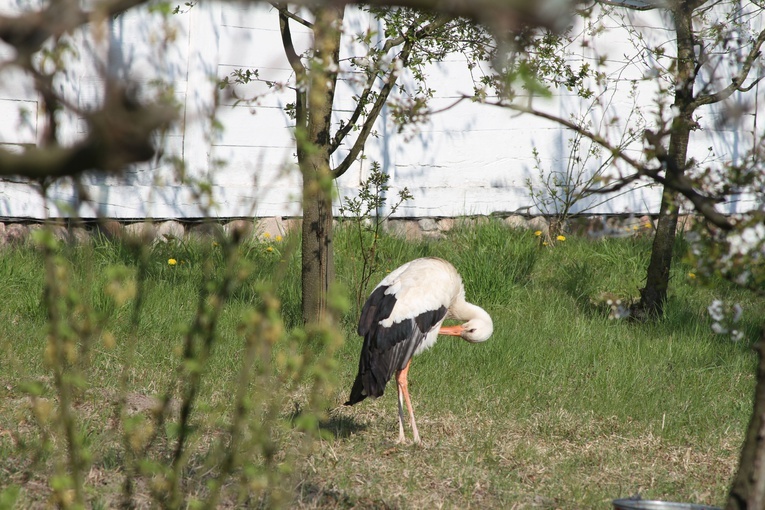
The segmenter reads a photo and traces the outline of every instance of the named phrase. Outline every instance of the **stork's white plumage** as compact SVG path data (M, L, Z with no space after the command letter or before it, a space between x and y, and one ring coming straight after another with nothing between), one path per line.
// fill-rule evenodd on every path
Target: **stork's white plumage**
M412 357L435 344L438 334L458 336L469 342L475 343L487 340L493 332L492 319L483 309L466 301L461 277L449 262L436 258L420 258L404 264L385 277L373 291L363 307L358 327L358 334L364 338L359 364L359 371L352 388L350 397L346 405L352 405L369 396L375 398L382 395L387 384L395 372L398 389L399 431L399 442L404 441L403 402L407 404L415 442L419 444L420 440L407 387L407 375ZM442 327L442 323L448 318L466 321L462 325Z

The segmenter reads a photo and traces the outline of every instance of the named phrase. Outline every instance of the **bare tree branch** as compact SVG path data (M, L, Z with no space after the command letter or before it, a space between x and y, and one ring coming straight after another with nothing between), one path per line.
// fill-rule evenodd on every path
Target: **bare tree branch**
M350 167L361 152L369 135L397 80L398 72L394 60L391 64L391 69L386 76L387 80L382 87L372 108L369 113L353 146L342 162L332 171L335 178L342 176ZM413 34L408 35L403 47L397 59L405 66L415 43L447 24L450 19L442 17L415 31L416 22L412 29ZM350 128L345 126L346 132ZM359 107L357 104L357 112Z
M625 162L635 170L635 174L618 179L617 183L608 188L609 192L618 190L641 177L647 177L684 195L704 217L713 224L726 231L733 230L733 225L727 217L716 209L717 198L704 195L698 192L693 185L693 181L685 175L672 171L670 167L674 164L661 143L661 136L646 130L646 139L653 147L655 156L663 166L656 168L652 168L630 157L619 147L613 146L603 137L586 129L580 125L563 118L540 111L528 106L499 102L495 105L515 111L529 114L552 121L570 129L593 141L611 153L614 158Z
M278 9L279 13L280 33L286 57L296 76L296 81L299 85L306 76L306 71L295 49L289 24L289 19L293 18L285 7L273 4Z
M525 26L541 26L556 31L564 29L569 21L575 5L583 2L579 0L570 0L562 2L551 0L388 0L334 0L333 2L346 5L397 6L418 9L441 14L450 17L462 17L480 23L501 34L516 32Z
M59 37L92 20L112 16L134 7L148 2L148 0L104 0L95 3L92 10L88 11L81 9L79 0L58 0L50 3L43 9L14 16L0 16L0 39L17 49L19 59L24 63L35 53L41 49L43 44L48 40L55 37Z
M716 103L724 100L731 96L736 91L744 92L749 90L759 81L764 77L758 77L753 84L747 87L743 86L752 68L754 63L761 55L760 49L765 41L765 30L762 30L753 44L745 59L740 73L732 78L730 85L716 93L699 95L690 105L691 109L694 110L701 106Z
M282 14L288 18L312 30L315 25L302 17L289 10L287 7L282 4L275 2L267 2L271 5L278 10L280 14Z
M380 76L376 73L369 76L365 87L356 102L356 106L349 120L336 132L330 147L330 153L334 153L353 127L355 127L358 120L365 109L367 100L371 93L375 83L378 78L389 81L394 81L389 88L384 86L380 93L381 95L386 90L384 97L378 97L372 112L379 112L383 107L396 80L392 75L396 71L392 68L388 72L386 76ZM421 28L413 36L409 35L409 40L418 40L448 23L448 19L442 18L435 22ZM396 37L392 38L386 40L381 51L382 55L386 53L395 46L406 43L407 39L407 35L403 34ZM373 114L368 117L367 123L373 124L377 116ZM413 29L420 23L414 22ZM411 51L411 47L407 51L407 55ZM381 106L376 108L379 103ZM365 138L361 143L365 142ZM343 173L348 169L346 168Z
M20 154L0 150L0 176L22 176L33 179L52 178L77 175L87 171L120 172L126 165L149 160L155 153L152 137L154 130L166 128L175 117L176 111L168 106L159 104L142 106L137 104L124 89L112 86L101 110L86 114L85 119L89 127L89 134L84 140L70 147L53 146L33 149Z

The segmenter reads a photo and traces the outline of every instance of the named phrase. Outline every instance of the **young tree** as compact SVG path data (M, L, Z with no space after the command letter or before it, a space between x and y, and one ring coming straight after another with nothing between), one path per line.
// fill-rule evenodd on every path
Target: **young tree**
M719 227L729 228L728 220L716 210L715 203L741 188L727 185L727 193L721 190L705 191L690 178L710 171L701 167L702 163L688 156L688 148L694 132L702 129L698 116L701 108L728 101L734 94L750 92L765 74L761 52L765 37L765 27L761 26L763 8L754 2L711 2L704 0L675 0L662 5L675 36L663 41L642 33L623 12L633 8L654 8L649 3L615 1L600 2L616 6L604 14L616 19L639 50L636 60L650 63L640 72L658 86L653 106L635 105L654 112L653 125L638 137L643 146L625 147L621 140L614 140L605 132L594 130L581 119L565 118L539 110L530 103L522 104L506 94L508 72L517 74L525 69L516 62L486 80L500 95L496 103L504 107L550 119L599 144L621 164L625 163L629 170L595 191L605 193L621 190L636 181L648 179L664 186L645 287L640 291L641 300L633 306L633 318L661 317L667 294L680 204L679 200L682 195ZM524 61L537 77L578 90L581 97L588 99L589 87L619 87L618 82L611 82L600 67L590 69L585 62L577 71L573 63L561 62L558 52L546 49L547 41L558 49L575 42L572 38L545 35L532 39L525 49L531 56ZM755 165L758 160L725 154L718 167L735 169ZM728 123L741 123L746 117L743 111L732 112ZM630 156L626 148L642 151L641 156ZM606 56L596 54L592 60L603 63ZM717 180L728 180L725 171L718 172ZM616 115L604 111L604 116Z
M586 125L539 110L527 104L522 105L500 100L497 104L556 122L595 142L632 169L633 173L605 187L604 192L617 190L639 179L648 179L663 186L662 204L646 286L641 292L640 314L660 315L666 296L677 221L677 207L681 196L707 221L697 224L695 235L688 236L692 242L691 257L702 277L721 276L738 285L761 294L765 280L765 213L763 195L765 184L763 130L754 129L752 148L737 158L705 166L687 157L692 133L701 127L695 115L701 107L723 102L735 94L750 92L764 76L760 51L765 41L763 8L759 3L688 1L677 0L666 5L676 37L674 55L665 53L661 45L652 47L651 53L658 65L653 71L668 84L661 87L656 110L659 114L655 129L645 131L643 156L634 157L600 133L589 130ZM765 336L764 332L755 347L759 357L753 411L741 450L739 465L731 485L726 510L759 509L765 507L765 441L762 431L765 426ZM717 208L720 203L743 191L754 195L755 209L744 214L728 217ZM739 126L747 111L731 107L723 112L723 122ZM735 339L735 333L720 325L720 329ZM669 97L673 104L664 104L661 97Z
M421 118L432 92L425 84L424 66L454 52L464 52L477 61L486 58L491 39L484 29L466 20L403 9L368 9L369 14L384 25L384 34L376 34L371 30L356 36L355 42L364 49L364 54L341 58L343 7L326 6L308 8L309 19L279 4L278 9L283 46L295 76L295 92L294 113L298 163L303 179L302 272L302 308L304 322L309 323L322 319L327 305L327 292L333 279L332 240L332 181L343 175L356 162L384 107L388 105L396 121L402 124L415 122ZM347 80L356 90L355 107L348 117L334 123L335 95L339 80ZM297 22L312 30L314 43L305 59L295 49L289 22ZM331 155L340 153L344 144L348 147L337 165L331 166Z
M759 33L752 33L747 20L743 20L734 12L742 7L739 2L715 3L704 0L678 0L667 4L675 30L676 55L663 71L668 73L674 100L671 110L674 116L655 133L647 133L646 141L657 160L665 167L665 183L645 286L641 291L641 299L636 311L642 315L661 316L666 299L678 221L679 195L673 183L682 179L696 164L687 154L691 133L700 127L695 117L699 108L725 101L737 92L747 92L763 77L760 50L765 40L765 27L760 27ZM726 63L736 70L730 75L720 73ZM738 30L744 36L740 42L736 40Z

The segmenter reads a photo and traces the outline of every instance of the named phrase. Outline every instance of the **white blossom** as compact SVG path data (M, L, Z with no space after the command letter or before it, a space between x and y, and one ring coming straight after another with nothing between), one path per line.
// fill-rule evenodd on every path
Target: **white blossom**
M736 323L740 320L743 313L743 309L741 305L737 302L733 307L734 314L732 318L732 323Z
M720 300L714 300L708 307L707 309L711 318L716 322L720 322L724 319L723 302Z
M763 243L765 240L765 224L759 223L754 226L747 227L741 231L733 233L728 236L729 246L729 256L740 255L747 255L758 249L762 251Z

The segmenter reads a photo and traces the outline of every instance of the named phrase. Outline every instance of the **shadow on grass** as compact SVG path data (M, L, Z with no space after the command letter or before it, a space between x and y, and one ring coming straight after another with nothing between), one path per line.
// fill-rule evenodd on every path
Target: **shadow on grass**
M597 299L596 292L597 284L595 272L592 266L586 262L577 261L569 264L562 268L562 277L560 283L561 287L567 295L574 299L575 303L582 313L589 317L607 317L609 312L608 307L605 303L599 303Z
M367 425L360 422L353 417L340 415L335 415L326 420L320 422L319 426L322 431L328 431L336 438L346 438L353 434L367 429Z
M390 510L400 508L398 505L388 503L384 501L365 497L355 498L335 489L331 489L310 481L302 481L297 488L297 497L302 506L306 505L313 508L337 508L370 509Z
M353 417L344 415L330 411L330 415L328 419L318 421L318 426L320 431L330 433L335 439L346 438L353 434L367 429L367 426ZM296 404L289 416L289 420L292 424L296 424L300 420L304 413L303 408Z

